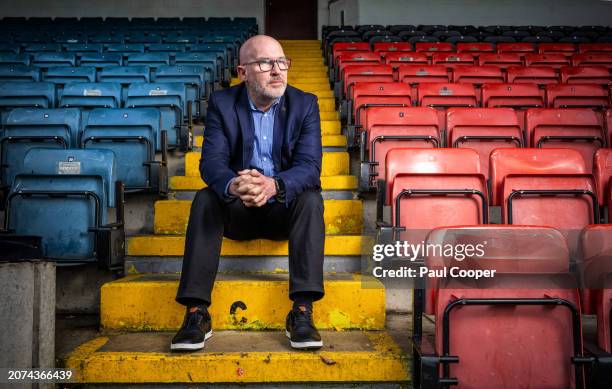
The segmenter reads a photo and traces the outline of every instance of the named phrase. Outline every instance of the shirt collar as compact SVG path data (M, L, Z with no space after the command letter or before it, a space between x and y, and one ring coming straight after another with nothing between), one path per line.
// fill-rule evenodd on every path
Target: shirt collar
M247 90L247 95L250 109L253 111L256 111L263 112L255 106ZM270 108L270 110L274 113L279 102L281 97L277 98L276 98L274 102Z

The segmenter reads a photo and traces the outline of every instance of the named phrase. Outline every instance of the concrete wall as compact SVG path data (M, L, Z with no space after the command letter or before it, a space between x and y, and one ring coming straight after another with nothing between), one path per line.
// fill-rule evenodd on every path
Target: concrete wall
M490 25L612 25L612 1L595 0L435 0L357 0L358 6L358 23L347 21L347 24L380 24L384 25L395 24ZM341 1L337 3L353 3L356 1Z
M363 24L360 17L360 5L358 0L340 0L330 4L329 21L328 25L340 25L341 21L341 11L344 11L344 24L347 25ZM374 6L379 2L374 0L370 6Z

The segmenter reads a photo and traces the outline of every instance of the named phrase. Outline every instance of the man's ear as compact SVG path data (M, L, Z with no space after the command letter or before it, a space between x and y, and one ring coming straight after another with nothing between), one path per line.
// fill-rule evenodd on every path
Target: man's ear
M245 81L247 79L246 74L246 69L242 66L238 65L237 68L237 73L241 80L241 81Z

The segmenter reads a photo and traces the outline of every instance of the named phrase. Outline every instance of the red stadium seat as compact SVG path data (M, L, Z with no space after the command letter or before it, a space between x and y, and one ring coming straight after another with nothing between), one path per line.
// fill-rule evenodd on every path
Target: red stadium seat
M567 55L555 53L547 53L545 54L525 54L525 66L531 67L532 66L548 66L558 70L559 69L564 66L570 66L570 59Z
M395 67L402 65L428 65L429 61L428 57L424 53L408 52L394 52L394 53L386 53L383 59L385 64L391 65Z
M452 70L458 65L475 65L475 59L473 55L468 53L435 53L432 57L432 65L444 65L448 70Z
M609 103L608 91L603 86L595 84L552 84L546 86L547 108L582 108L605 109Z
M581 43L583 44L579 44L578 51L580 53L607 53L612 52L612 43Z
M470 83L478 86L489 83L505 83L505 78L503 72L499 67L493 66L456 66L453 71L453 82L458 83Z
M557 53L558 54L562 54L566 56L570 56L576 52L577 48L573 43L540 43L538 46L538 52L542 54L546 53L551 54Z
M375 188L375 180L385 180L385 170L384 165L387 152L394 148L408 147L419 148L433 148L440 147L442 143L440 128L437 115L434 109L423 107L373 107L367 111L364 121L364 130L361 134L360 150L361 162L360 189L366 191Z
M536 53L536 47L534 43L518 42L520 43L511 43L501 42L497 44L497 53L518 53L522 58L528 53Z
M426 269L436 270L455 268L467 271L490 269L496 271L494 279L475 281L467 277L461 278L452 277L436 278L432 284L435 321L434 339L422 333L420 309L423 292L415 289L415 316L419 322L414 325L414 355L416 360L415 387L436 387L437 382L452 382L460 388L584 388L584 373L582 365L573 361L583 356L579 294L570 275L568 249L562 234L548 227L502 226L461 227L433 229L426 241L427 247L436 245L457 247L487 243L483 256L472 256L460 261L441 255L434 250L425 258ZM426 358L445 357L432 367L424 360Z
M507 78L508 83L531 83L542 87L548 84L557 84L559 81L559 77L554 68L545 66L530 66L528 67L509 67L507 70Z
M572 66L605 66L610 72L612 69L612 51L607 53L597 53L577 54L572 57Z
M560 70L562 83L592 83L604 85L609 85L612 80L610 73L606 67L602 66L580 66L576 67L563 67Z
M608 138L609 143L608 144L608 145L612 145L612 108L610 108L606 111L605 116L605 120Z
M505 70L510 66L523 66L523 61L520 55L516 53L506 53L502 54L499 53L495 54L483 54L479 56L479 66L495 66Z
M335 61L338 55L343 52L369 52L370 48L369 43L365 42L337 42L333 44L332 53L331 66L335 66Z
M570 148L582 153L588 173L592 173L593 160L596 150L605 146L605 132L599 117L590 109L529 109L526 115L526 123L528 140L530 147L539 148Z
M392 52L397 52L412 51L413 49L412 44L408 42L376 42L373 46L373 52L383 52L387 53Z
M472 43L462 42L458 42L456 45L458 53L469 53L477 57L481 54L486 53L494 53L495 51L493 44L488 42L476 42Z
M545 106L544 99L538 86L531 84L485 84L482 88L482 106L492 108L513 108L517 114L521 129L525 130L525 114L527 109L532 108L540 108Z
M450 82L450 76L445 66L439 65L400 65L397 69L397 80L400 82L405 83L411 86L413 100L417 100L417 88L420 83L431 82Z
M344 69L349 65L364 64L377 64L381 63L381 59L379 53L369 52L342 52L336 57L335 66L335 70L334 77L332 81L342 79Z
M436 108L442 128L443 133L445 133L446 127L446 110L451 107L478 107L478 95L476 90L472 84L448 83L421 83L417 89L417 105Z
M612 176L612 149L602 149L597 150L595 154L593 166L593 170L598 190L598 197L600 201L600 205L606 205L611 206L608 204L609 194L612 190L610 186L610 179ZM612 223L612 220L608 220L609 223Z
M418 52L443 52L441 51L447 52L451 52L455 50L452 44L448 42L415 42L415 51Z
M341 80L335 84L335 92L338 97L342 99L345 96L350 96L351 90L356 82L394 82L393 68L389 65L355 65L351 64L346 66L343 72L343 76Z
M449 147L460 148L468 148L474 150L479 154L482 173L488 176L489 156L493 149L508 147L523 147L523 135L516 114L512 108L448 108L446 122L447 130L447 143Z

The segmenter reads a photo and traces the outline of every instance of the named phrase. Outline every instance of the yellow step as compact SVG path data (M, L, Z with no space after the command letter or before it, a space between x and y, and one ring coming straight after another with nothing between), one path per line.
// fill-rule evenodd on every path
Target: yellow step
M329 90L322 90L324 91L319 91L309 92L316 95L318 99L319 98L334 98L333 91Z
M326 234L361 234L363 225L362 219L363 215L362 204L361 200L324 200L324 218ZM185 234L192 202L189 200L160 200L155 203L154 222L154 233L159 235L163 234L178 235Z
M341 135L326 135L322 137L322 147L346 147L346 137ZM321 120L338 120L338 116L337 112L320 112ZM203 135L197 135L195 141L195 147L202 148L203 139Z
M329 382L361 384L365 382L395 382L408 387L410 378L409 367L410 361L386 331L349 331L343 332L321 331L324 347L316 352L299 352L291 349L283 331L264 332L218 331L206 343L205 350L193 353L170 353L168 349L173 333L125 333L98 337L79 346L64 360L65 367L74 370L76 383L114 383L118 384L139 383L184 383L190 385L212 383L295 383L304 387L304 382L315 383Z
M134 256L183 256L185 236L153 235L129 236L127 244L127 255ZM288 241L274 241L261 239L248 241L236 241L224 238L222 246L221 255L226 256L288 256ZM366 245L370 244L369 238L355 235L327 235L325 241L325 255L348 256L362 255L368 251Z
M302 72L317 71L326 72L324 73L328 74L329 70L327 66L322 64L316 64L306 65L300 64L296 65L292 63L289 72L289 74Z
M320 111L320 120L338 120L339 118L339 113L336 111ZM330 144L326 144L325 141L327 136L322 136L323 145L324 147L329 146L334 146ZM332 137L337 137L335 136L329 136Z
M320 98L318 102L320 111L323 112L332 111L336 112L335 99L333 98Z
M357 177L348 175L342 175L340 176L335 176L321 177L321 189L330 191L334 190L338 191L349 190L357 190ZM180 176L172 176L169 181L170 189L177 191L195 191L207 187L200 177Z
M121 329L154 331L179 329L186 309L175 301L180 276L176 274L155 274L130 276L103 285L101 289L101 324L103 328L117 330ZM284 328L286 314L292 306L288 296L288 276L284 274L247 274L233 275L219 274L215 282L212 297L212 304L209 308L214 330L225 330L240 329L259 330ZM314 313L313 318L318 328L339 330L356 329L382 330L385 324L385 289L381 282L371 276L362 280L361 275L343 274L326 276L324 286L326 293L325 297L314 304ZM231 315L230 310L236 301L242 301L246 307L237 309Z
M290 76L287 81L291 84L295 83L306 84L321 84L327 82L329 83L329 79L325 76L311 76L313 77L307 76L297 75L293 77Z
M290 85L305 92L314 93L314 92L325 91L331 91L331 88L329 83L321 83L317 84L309 83L291 83Z
M349 174L349 157L348 152L323 152L321 176L327 176L344 175ZM199 165L201 156L201 152L189 152L185 154L185 176L200 176Z
M289 79L290 80L298 78L324 78L328 80L328 72L317 70L303 70L305 71L297 72L293 72L289 73L288 77Z

